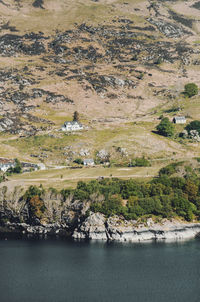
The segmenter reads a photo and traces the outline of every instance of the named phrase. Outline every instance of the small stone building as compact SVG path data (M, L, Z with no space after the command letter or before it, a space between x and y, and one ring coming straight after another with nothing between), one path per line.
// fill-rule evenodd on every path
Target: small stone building
M178 116L180 117L175 117L173 118L173 122L176 124L185 124L186 122L186 118L183 116Z
M86 159L83 161L84 165L85 166L94 166L95 164L93 159Z

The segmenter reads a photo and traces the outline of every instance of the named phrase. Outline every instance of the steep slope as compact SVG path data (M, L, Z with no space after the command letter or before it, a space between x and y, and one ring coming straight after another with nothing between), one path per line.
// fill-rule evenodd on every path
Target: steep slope
M134 149L130 148L130 152L159 155L162 150L170 154L177 150L184 156L193 152L193 146L188 149L175 143L165 142L151 133L157 123L159 115L177 106L183 110L178 113L187 115L191 118L199 118L198 104L199 98L195 98L190 102L190 106L182 99L181 94L185 83L194 82L200 86L199 31L200 18L199 1L160 1L132 0L122 1L116 0L82 1L58 0L14 1L0 1L0 99L1 117L0 121L1 139L4 143L2 155L14 153L10 146L15 147L15 153L30 160L31 149L26 150L30 145L29 139L25 148L23 139L13 140L17 136L43 135L58 129L66 119L70 119L75 110L80 111L82 121L89 126L87 134L83 137L83 144L93 145L92 153L98 147L96 143L101 135L99 131L115 128L128 129L123 138L121 145L128 145L127 140L130 136L131 130L126 122L134 122L141 123L140 133L134 142ZM108 134L108 138L102 139L102 145L113 146L112 134ZM70 138L63 147L73 144ZM142 136L149 138L146 143L143 142ZM63 154L60 154L59 161L63 161ZM162 146L152 151L155 146ZM116 144L120 144L119 138ZM53 160L53 154L49 159Z

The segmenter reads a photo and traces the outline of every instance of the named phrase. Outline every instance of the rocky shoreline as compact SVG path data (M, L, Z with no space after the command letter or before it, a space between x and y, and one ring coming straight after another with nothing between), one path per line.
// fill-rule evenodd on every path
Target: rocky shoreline
M106 220L105 216L99 213L93 213L74 231L72 237L76 239L85 239L100 240L128 242L139 242L153 240L178 240L194 238L200 235L200 223L189 223L181 222L174 220L170 221L165 219L158 223L154 223L152 219L148 219L146 223L139 224L135 221L130 221L122 220L119 216L111 217Z
M194 238L200 236L200 223L188 223L175 220L170 221L165 219L156 224L151 218L147 220L147 222L138 224L136 221L127 221L117 216L106 219L104 215L100 213L91 213L86 219L79 223L77 227L71 226L64 224L57 223L49 224L31 225L24 223L13 223L7 222L4 227L0 227L0 235L3 234L12 235L16 234L29 237L36 236L42 238L53 236L65 238L72 238L75 240L94 240L107 241L130 242L136 242L157 241L161 240L170 241L185 240Z
M104 215L98 212L94 213L90 211L90 201L81 202L80 200L74 200L71 195L65 197L61 194L50 190L43 192L42 199L42 205L45 209L40 219L33 214L29 204L24 196L24 188L16 187L13 192L4 187L0 189L0 238L2 234L20 234L23 236L38 236L42 238L49 236L54 236L68 238L72 238L75 240L100 240L109 241L132 242L138 242L156 240L176 240L193 238L200 235L200 222L191 223L175 219L170 220L158 218L152 219L152 218L136 220L127 220L121 216L112 216L108 218Z

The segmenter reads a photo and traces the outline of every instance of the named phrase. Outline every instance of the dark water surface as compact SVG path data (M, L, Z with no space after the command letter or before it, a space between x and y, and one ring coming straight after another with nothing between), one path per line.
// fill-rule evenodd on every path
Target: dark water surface
M0 302L80 302L84 301L91 302L133 301L138 302L195 302L200 301L200 240L194 240L186 242L172 243L121 244L93 243L80 243L58 240L13 240L0 240Z

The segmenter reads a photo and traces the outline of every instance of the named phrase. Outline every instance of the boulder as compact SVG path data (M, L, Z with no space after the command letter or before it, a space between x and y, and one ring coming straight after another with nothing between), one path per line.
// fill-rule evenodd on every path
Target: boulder
M72 236L75 239L85 239L102 240L106 240L108 239L106 230L105 223L106 220L104 215L100 213L92 213L86 219L74 232Z

